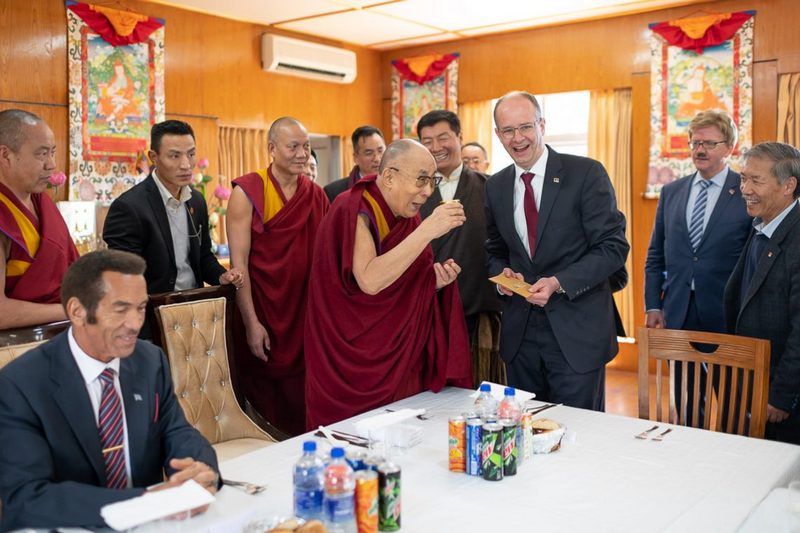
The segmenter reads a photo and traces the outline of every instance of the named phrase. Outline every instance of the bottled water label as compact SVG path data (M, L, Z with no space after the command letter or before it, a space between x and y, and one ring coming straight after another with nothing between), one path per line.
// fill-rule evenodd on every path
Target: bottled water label
M313 489L307 490L299 488L295 490L295 513L299 518L310 519L320 518L322 514L323 504L323 490L319 489Z
M335 497L328 497L325 501L325 513L328 521L336 523L337 522L344 522L353 521L355 516L354 499L353 495L352 494Z

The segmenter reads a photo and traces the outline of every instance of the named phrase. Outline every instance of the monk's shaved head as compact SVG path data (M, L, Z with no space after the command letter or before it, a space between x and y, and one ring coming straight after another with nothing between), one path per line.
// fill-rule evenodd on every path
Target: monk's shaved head
M284 128L294 126L299 127L305 133L306 129L300 121L292 117L284 116L275 120L270 127L268 133L268 141L272 143L277 143L279 132Z
M32 113L18 109L9 109L0 112L0 145L6 146L13 152L18 152L25 139L24 126L35 126L42 123L42 119L38 116Z
M387 148L383 155L379 169L379 174L383 173L384 169L390 166L406 166L401 163L411 157L414 157L424 152L433 163L435 169L435 161L429 151L420 142L410 139L401 139L391 143Z

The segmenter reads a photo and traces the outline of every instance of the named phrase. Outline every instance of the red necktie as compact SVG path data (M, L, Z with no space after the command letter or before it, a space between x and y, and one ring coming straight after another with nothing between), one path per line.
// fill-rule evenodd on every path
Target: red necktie
M536 236L538 221L538 211L536 205L535 197L532 185L532 180L535 174L528 172L521 173L521 178L525 186L525 192L523 205L526 218L529 245L531 258L535 255Z
M124 448L124 432L121 403L114 385L114 369L106 368L100 376L102 387L101 401L99 410L98 425L106 472L106 487L118 489L126 488L128 480L127 475Z

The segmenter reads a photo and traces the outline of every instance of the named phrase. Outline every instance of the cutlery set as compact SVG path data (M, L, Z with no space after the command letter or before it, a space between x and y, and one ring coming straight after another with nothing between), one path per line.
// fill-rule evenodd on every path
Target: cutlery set
M660 426L656 425L651 428L644 431L638 434L634 435L635 438L645 440L649 439L649 434L657 430ZM670 428L655 436L650 439L651 440L659 442L663 440L666 435L672 431L672 428Z

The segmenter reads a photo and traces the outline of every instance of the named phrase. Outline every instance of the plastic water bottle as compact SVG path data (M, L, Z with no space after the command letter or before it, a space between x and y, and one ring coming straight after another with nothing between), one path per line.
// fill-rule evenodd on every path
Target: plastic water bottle
M316 441L305 441L303 445L303 454L295 465L293 477L294 485L294 516L308 520L323 519L323 507L324 477L325 467L321 459L316 453Z
M477 415L483 418L495 417L497 415L498 407L497 401L496 401L491 392L491 385L487 383L481 383L479 391L480 391L479 395L474 404L474 408Z
M500 403L498 410L498 417L512 419L515 423L519 424L522 409L516 398L516 392L514 387L506 387L504 390L504 398Z
M329 533L356 533L355 500L354 496L355 484L354 472L345 459L344 448L334 447L331 451L331 460L325 470L324 481L324 501L325 521Z

